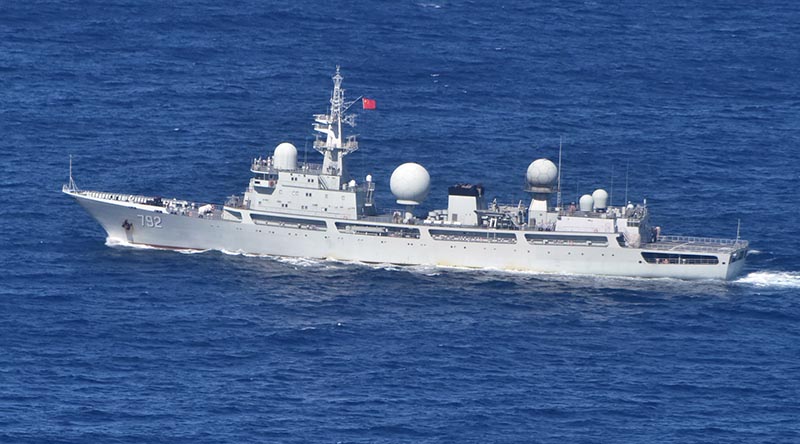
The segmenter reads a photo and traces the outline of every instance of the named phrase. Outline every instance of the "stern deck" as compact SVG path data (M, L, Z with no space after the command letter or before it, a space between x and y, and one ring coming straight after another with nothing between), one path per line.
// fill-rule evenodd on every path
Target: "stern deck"
M664 235L659 237L656 242L642 244L641 249L664 251L685 251L696 252L719 253L731 253L742 250L746 250L749 246L749 242L745 240L695 237L685 236L670 236Z

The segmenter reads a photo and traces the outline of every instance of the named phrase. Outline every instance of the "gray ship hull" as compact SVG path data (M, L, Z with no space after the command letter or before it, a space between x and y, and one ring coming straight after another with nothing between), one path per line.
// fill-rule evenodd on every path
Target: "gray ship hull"
M289 219L278 222L271 221L260 213L238 208L231 212L237 217L222 218L218 209L215 218L204 215L171 214L160 207L119 201L97 193L64 189L104 228L110 240L124 244L141 245L172 249L209 250L267 255L316 258L358 262L461 267L538 272L659 278L702 279L731 279L740 274L745 261L746 247L708 252L702 257L715 259L703 262L685 263L680 260L647 260L647 254L662 254L665 250L664 244L642 245L640 249L624 246L613 233L603 235L607 242L559 242L537 241L539 233L516 230L472 229L468 232L444 227L367 222L329 218L301 219L294 223ZM696 253L697 249L682 249L678 245L668 250L675 258L683 252Z
M431 176L423 166L409 161L397 167L389 179L390 190L403 209L378 216L375 203L376 183L368 173L361 184L349 174L345 158L360 148L355 136L343 133L343 126L355 124L354 115L345 114L353 103L345 100L341 73L337 66L327 114L314 114L314 131L319 134L311 147L322 155L322 163L298 162L298 149L290 142L279 143L270 156L251 159L249 184L242 194L230 196L222 208L174 199L78 190L71 173L63 192L75 198L105 229L111 242L176 249L215 250L242 253L380 263L517 270L534 272L687 279L731 279L741 272L747 255L748 241L726 239L662 236L660 227L650 227L646 202L615 207L608 204L611 196L603 188L584 195L565 209L561 203L560 166L545 158L535 159L525 172L525 191L531 195L530 205L487 202L483 186L463 183L448 187L448 208L431 210L425 218L415 217L412 210L428 196Z

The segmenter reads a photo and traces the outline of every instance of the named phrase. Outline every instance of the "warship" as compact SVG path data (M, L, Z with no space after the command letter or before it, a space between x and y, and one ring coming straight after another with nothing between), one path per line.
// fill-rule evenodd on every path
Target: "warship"
M661 227L652 226L646 201L615 206L609 205L609 194L601 188L580 197L576 204L562 205L560 197L560 166L548 159L538 159L529 164L525 176L529 203L503 204L488 200L482 184L457 184L448 188L447 208L429 211L425 217L415 215L415 208L428 196L431 175L418 163L404 163L394 170L388 183L400 209L380 212L374 200L376 185L370 174L359 184L348 172L346 158L360 147L355 136L344 136L343 126L354 125L354 116L346 113L354 102L346 103L341 74L337 66L328 113L314 115L313 129L318 133L312 147L322 155L322 163L298 162L298 149L289 142L278 143L271 156L254 158L250 168L251 177L244 193L228 197L224 204L198 203L180 199L78 189L73 179L71 163L69 181L61 190L73 198L106 230L108 243L185 250L215 250L248 254L303 257L357 262L500 269L536 272L638 277L730 280L741 273L748 251L748 241L737 239L704 238L661 234Z

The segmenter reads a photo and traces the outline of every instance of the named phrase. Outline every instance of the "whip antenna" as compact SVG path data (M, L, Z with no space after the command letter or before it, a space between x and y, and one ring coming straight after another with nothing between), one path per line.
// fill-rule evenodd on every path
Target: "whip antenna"
M629 165L630 161L628 160L626 164L626 168L625 187L625 200L623 205L627 205L628 201L628 195L629 169Z
M560 211L562 206L561 178L562 160L562 154L563 136L560 136L559 150L558 165L558 172L557 195L557 204L556 206L558 211Z

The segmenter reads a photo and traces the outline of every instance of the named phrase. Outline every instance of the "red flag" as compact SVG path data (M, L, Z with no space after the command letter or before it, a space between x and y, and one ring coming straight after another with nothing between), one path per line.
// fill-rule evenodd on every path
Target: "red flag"
M368 98L362 98L362 105L363 109L368 110L372 110L376 109L376 100Z

